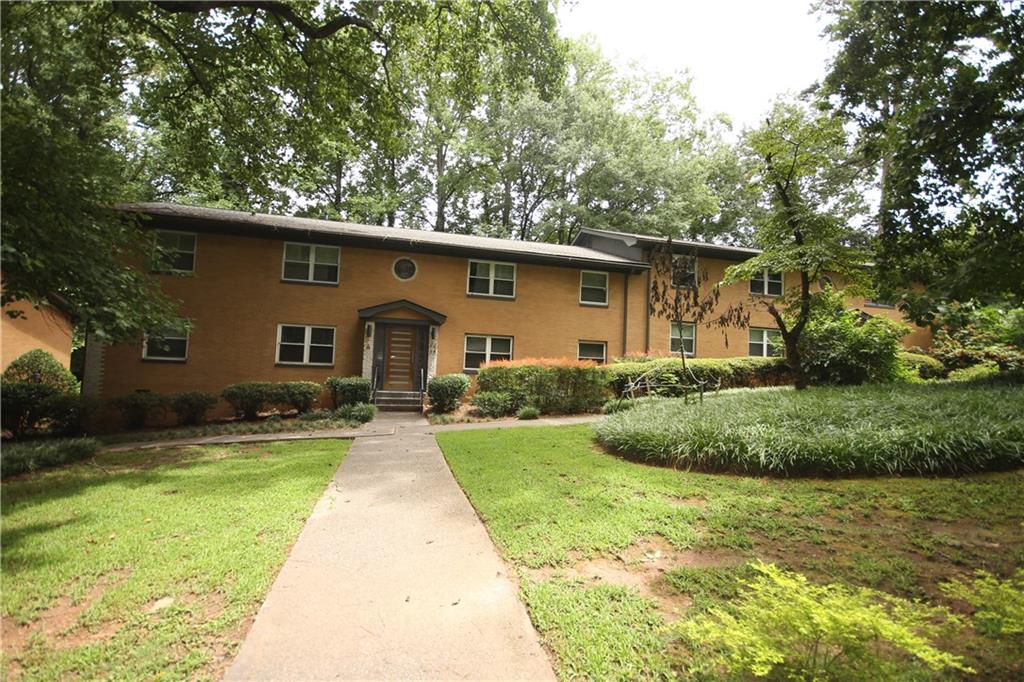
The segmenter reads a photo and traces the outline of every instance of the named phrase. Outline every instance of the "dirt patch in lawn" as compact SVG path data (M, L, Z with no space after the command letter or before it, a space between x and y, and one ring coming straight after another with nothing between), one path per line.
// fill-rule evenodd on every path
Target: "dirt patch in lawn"
M671 589L665 582L664 574L674 568L680 567L701 568L730 566L744 563L747 558L737 552L681 550L676 548L664 537L656 535L642 539L610 556L604 556L580 560L569 566L557 567L547 566L534 569L524 569L526 575L531 581L540 582L555 579L579 580L588 585L616 585L630 588L655 603L658 611L667 622L679 619L693 603L688 596Z

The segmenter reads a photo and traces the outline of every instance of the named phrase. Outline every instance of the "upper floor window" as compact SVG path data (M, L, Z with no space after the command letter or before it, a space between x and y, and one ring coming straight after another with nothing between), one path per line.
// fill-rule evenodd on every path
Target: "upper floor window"
M750 281L749 289L750 293L756 295L777 296L781 296L783 292L783 273L764 270L755 275Z
M672 255L672 283L674 287L680 288L697 286L697 257L693 255L682 254L682 255Z
M491 361L512 359L512 347L513 341L512 337L498 336L469 335L465 336L464 358L464 370L477 370L483 364Z
M337 284L339 280L340 247L286 242L284 248L282 279L286 281L306 282L330 284Z
M184 328L184 321L180 326L154 331L146 334L144 338L142 358L149 360L182 361L187 359L189 335Z
M578 352L577 356L578 360L587 360L596 362L603 365L607 359L607 346L606 342L589 341L578 341Z
M757 357L783 357L782 339L782 335L780 331L776 329L752 328L749 331L749 355Z
M278 329L278 340L277 363L284 364L332 365L334 361L335 327L325 326L279 324Z
M580 303L586 305L608 305L608 273L604 272L588 271L581 271L580 288Z
M189 273L194 272L195 268L197 235L193 233L164 230L156 230L156 242L161 252L158 256L158 261L155 270Z
M515 298L516 280L516 264L489 261L469 260L467 294L511 298Z
M695 326L693 323L673 322L670 327L670 351L677 354L682 348L687 356L693 356L695 353Z

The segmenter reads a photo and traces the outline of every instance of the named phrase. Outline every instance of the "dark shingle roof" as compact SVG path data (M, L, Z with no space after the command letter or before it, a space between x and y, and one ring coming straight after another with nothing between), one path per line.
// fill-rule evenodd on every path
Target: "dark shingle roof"
M278 238L301 241L316 241L395 250L478 257L521 262L532 262L574 267L588 267L624 271L648 269L648 264L581 246L519 241L487 237L377 226L327 220L273 215L169 203L152 202L120 204L119 209L149 216L151 226L206 232L237 234Z
M703 255L730 260L744 260L762 253L761 249L693 241L673 238L674 250L680 252L688 252L695 250L699 255ZM587 235L602 236L620 240L630 245L635 244L642 247L654 247L666 244L666 238L658 236L590 228L582 228L575 239L574 245L586 240Z

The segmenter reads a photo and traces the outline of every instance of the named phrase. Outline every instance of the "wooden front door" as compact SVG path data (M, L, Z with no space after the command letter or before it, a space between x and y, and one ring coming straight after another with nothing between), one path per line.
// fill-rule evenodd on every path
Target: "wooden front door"
M410 391L414 390L415 380L416 351L417 329L412 326L407 326L387 325L384 352L384 373L383 390Z

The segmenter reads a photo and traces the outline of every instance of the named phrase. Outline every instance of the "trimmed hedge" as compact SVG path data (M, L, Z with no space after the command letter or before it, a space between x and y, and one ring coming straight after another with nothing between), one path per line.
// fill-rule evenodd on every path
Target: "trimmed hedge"
M507 393L511 401L507 413L513 413L523 406L529 405L537 407L542 414L576 414L597 411L608 397L609 366L584 361L558 360L494 361L483 366L478 372L478 387L481 392Z
M1014 387L943 384L900 385L893 384L852 387L824 387L805 390L774 389L728 392L696 404L678 400L656 401L608 416L596 426L599 442L630 456L677 467L759 474L842 474L959 474L1024 464L1024 392Z
M539 409L533 406L524 406L518 410L516 415L519 420L535 420L540 417L540 413Z
M165 410L168 404L167 397L147 391L139 391L134 393L117 397L111 400L110 404L121 412L126 428L133 429L143 428L148 420L155 415L158 411Z
M946 368L939 360L923 353L916 353L904 351L898 354L898 361L902 367L910 370L922 379L934 379L943 378L946 373Z
M45 426L58 433L80 431L84 426L84 408L79 395L78 380L49 353L40 349L34 349L19 356L3 371L0 392L0 422L16 439Z
M336 409L344 405L353 405L359 403L371 403L372 386L369 379L359 376L350 377L329 377L324 383L330 393L332 407Z
M274 385L271 402L290 407L300 413L308 412L317 401L323 390L320 384L312 381L292 381L290 382L281 382Z
M432 411L436 413L446 413L454 411L459 405L462 398L468 390L470 385L470 378L463 374L450 374L432 377L429 381L427 387L427 391Z
M513 401L512 397L509 393L501 391L480 391L473 395L470 401L480 415L484 417L493 418L498 418L507 416L514 412Z
M210 393L199 391L190 391L171 396L168 402L171 409L177 416L179 425L197 425L203 422L206 414L217 402L217 397Z
M4 444L0 453L0 472L5 479L9 477L88 458L92 456L98 451L100 444L95 438L74 438L72 439L53 439Z
M744 357L724 359L688 359L686 365L696 379L714 387L721 380L721 388L745 388L788 385L792 383L792 373L784 358L759 358ZM687 386L694 382L684 370L682 359L677 357L666 357L649 359L618 361L608 366L612 390L616 396L621 396L628 387L646 373L650 373L650 382L653 394L671 397L683 396ZM643 395L642 389L636 394Z
M221 393L221 397L233 407L237 416L246 419L252 420L257 418L260 411L264 411L269 403L274 401L274 384L270 382L246 382L226 386Z

